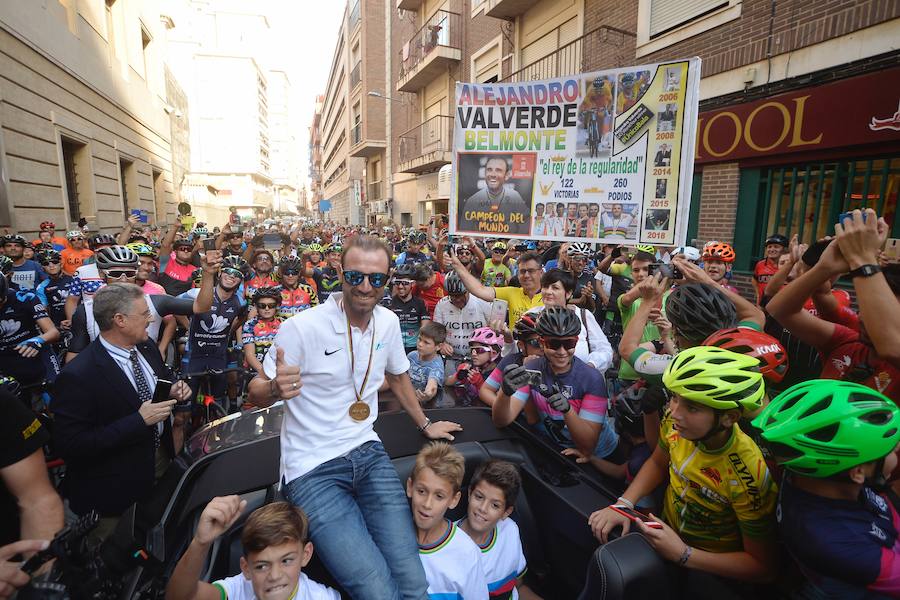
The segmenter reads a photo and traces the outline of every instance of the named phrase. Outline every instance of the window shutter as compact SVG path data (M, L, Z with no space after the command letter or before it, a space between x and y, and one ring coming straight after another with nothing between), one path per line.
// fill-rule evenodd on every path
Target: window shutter
M680 25L694 18L717 8L728 5L728 0L651 0L650 31L650 37L654 36Z

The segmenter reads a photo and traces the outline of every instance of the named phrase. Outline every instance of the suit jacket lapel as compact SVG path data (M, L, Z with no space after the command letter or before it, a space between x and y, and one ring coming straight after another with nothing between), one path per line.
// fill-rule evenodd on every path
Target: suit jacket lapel
M140 403L135 389L121 369L109 354L98 339L92 342L94 356L94 361L98 368L99 373L107 380L116 396L123 398L127 401L129 405L135 408L140 408Z

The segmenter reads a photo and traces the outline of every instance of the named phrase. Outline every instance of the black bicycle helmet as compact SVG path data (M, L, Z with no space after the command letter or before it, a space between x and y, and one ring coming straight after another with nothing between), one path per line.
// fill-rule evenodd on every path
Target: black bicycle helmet
M666 315L676 331L687 340L696 343L701 342L718 330L736 327L738 323L736 309L733 303L721 290L716 287L700 283L691 283L678 286L669 296L666 305Z
M254 293L251 300L254 305L260 300L264 298L272 298L280 303L282 300L282 288L279 286L265 286L257 289Z
M202 283L203 271L200 267L196 269L191 272L191 278L192 284L196 287L200 287L201 283Z
M51 249L41 249L36 252L36 257L38 261L41 265L46 265L52 262L56 262L61 261L61 254L54 249L50 248Z
M581 321L576 312L566 307L558 306L545 307L537 319L535 329L538 334L545 337L570 337L579 335L582 327Z
M520 316L513 328L513 335L514 339L520 339L537 334L536 327L536 322L539 315L539 312L528 311Z
M5 236L4 244L18 244L23 247L27 246L27 242L25 238L21 235L17 234L12 234Z
M93 250L96 250L98 246L110 246L116 244L116 239L111 234L105 233L98 233L91 237L89 241L90 248Z
M278 266L279 270L291 270L302 271L303 267L302 260L295 256L287 255L280 259Z
M643 430L643 423L642 400L648 390L643 383L639 382L623 390L616 398L610 409L610 414L614 419L617 432L627 431L632 434L641 434Z
M244 259L236 255L226 256L222 261L221 269L231 269L239 271L245 276L249 273L249 265Z
M177 239L173 241L172 245L173 249L181 247L189 249L193 249L194 243L192 240L185 238L180 238L182 239Z
M772 244L778 244L786 248L789 246L789 241L787 237L781 234L776 233L769 236L765 241L765 246Z
M395 268L393 275L396 280L398 278L403 279L416 279L417 273L416 265L409 263L403 263Z
M13 267L13 263L12 259L4 255L0 255L0 273L4 276L9 275L12 271Z
M414 244L424 244L427 238L425 233L420 231L415 231L410 234L408 238L408 242Z
M460 276L454 271L446 276L444 283L444 287L447 294L462 294L468 292Z
M98 270L106 270L118 268L132 268L137 269L139 265L139 260L138 255L128 248L124 246L113 245L108 247L102 248L95 252L95 259Z

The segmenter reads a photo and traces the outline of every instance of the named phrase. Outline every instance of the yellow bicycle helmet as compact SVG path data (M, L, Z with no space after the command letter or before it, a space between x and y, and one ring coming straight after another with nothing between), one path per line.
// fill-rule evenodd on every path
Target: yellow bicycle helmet
M663 382L667 389L685 399L719 410L738 409L748 412L761 408L765 392L764 380L759 368L759 361L754 357L711 346L698 346L680 352L671 362L663 374Z

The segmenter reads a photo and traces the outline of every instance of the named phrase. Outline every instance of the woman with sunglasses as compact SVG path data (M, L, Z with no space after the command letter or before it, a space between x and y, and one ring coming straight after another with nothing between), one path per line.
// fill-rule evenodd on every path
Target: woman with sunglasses
M581 322L581 326L575 351L575 356L589 365L597 369L602 373L611 366L613 358L613 349L591 311L570 305L572 300L576 285L575 279L570 271L554 268L544 273L541 279L541 293L544 306L567 306L573 310Z
M607 417L607 390L602 374L574 356L582 323L575 311L563 306L548 306L539 314L534 329L539 334L544 356L528 358L520 365L513 364L506 367L498 396L492 408L493 421L497 427L507 427L528 404L535 408L539 418L536 429L561 449L576 448L587 456L592 455L619 463L625 460L618 450L618 436Z
M47 309L51 319L58 328L68 329L70 322L65 315L65 306L69 286L74 278L62 272L62 260L60 252L52 250L37 251L36 258L49 278L40 283L36 289L38 297Z
M282 300L282 291L280 287L264 287L256 290L251 300L256 310L256 317L250 319L243 325L242 334L243 350L246 364L258 373L262 373L262 361L274 340L280 325L284 320L279 314L279 310Z

